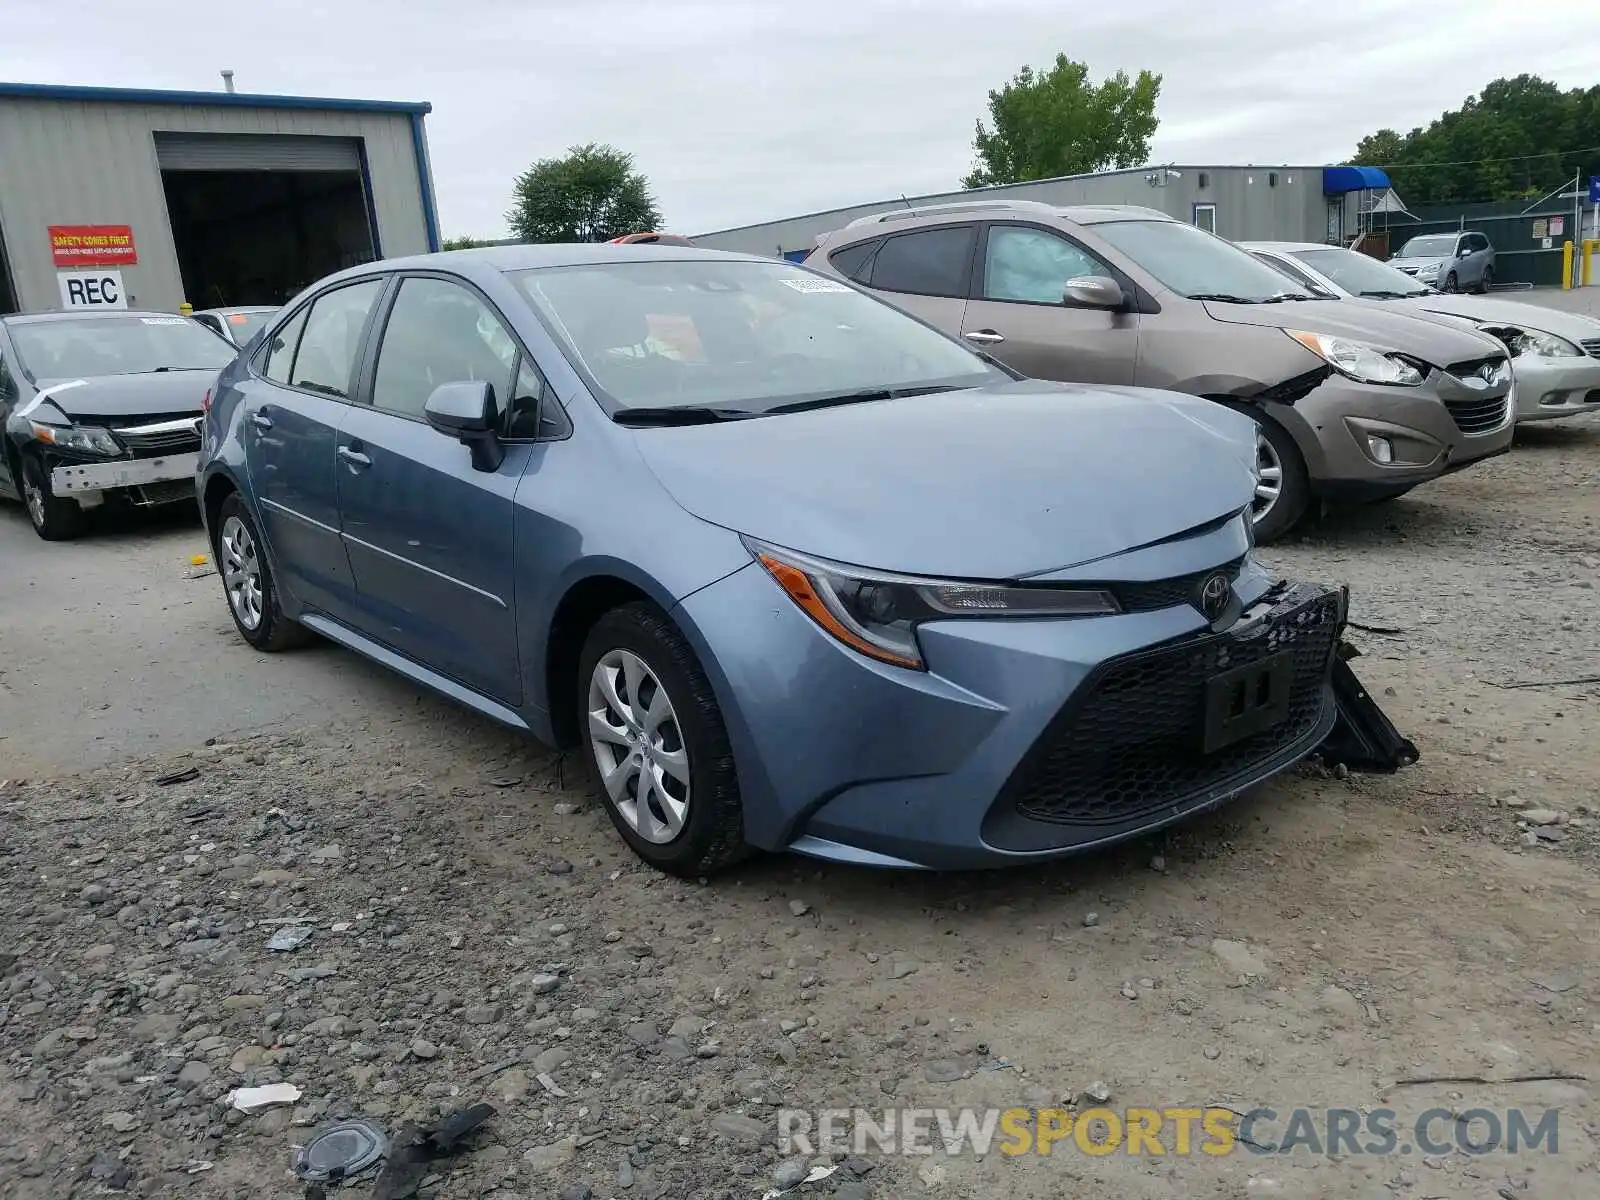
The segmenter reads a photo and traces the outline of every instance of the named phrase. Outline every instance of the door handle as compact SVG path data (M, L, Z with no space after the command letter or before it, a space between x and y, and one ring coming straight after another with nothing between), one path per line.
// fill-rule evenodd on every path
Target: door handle
M251 414L250 421L258 428L264 430L270 430L274 424L271 418L259 412Z
M963 336L971 342L982 344L996 344L1006 341L1003 335L991 329L968 331Z
M347 446L339 446L338 451L339 457L352 466L358 468L365 468L371 465L370 457Z

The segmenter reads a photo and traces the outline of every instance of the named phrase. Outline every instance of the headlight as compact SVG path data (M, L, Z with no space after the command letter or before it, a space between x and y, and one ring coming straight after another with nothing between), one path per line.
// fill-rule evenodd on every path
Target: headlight
M820 627L845 645L878 660L913 669L926 669L914 631L923 621L968 618L1074 617L1114 614L1120 610L1115 597L1102 589L945 581L867 571L783 550L746 538L745 545L785 592Z
M119 455L124 451L107 429L90 426L59 426L29 421L31 432L37 440L65 449L94 454L110 456Z
M1506 331L1507 336L1503 338L1514 356L1528 355L1551 358L1581 356L1585 354L1578 346L1558 336L1535 330L1520 329Z
M1436 276L1441 268L1442 263L1435 262L1420 265L1415 272L1419 277L1426 276Z
M1296 330L1284 330L1288 335L1321 358L1337 371L1350 378L1363 382L1401 386L1419 386L1424 373L1400 356L1365 343L1339 337Z

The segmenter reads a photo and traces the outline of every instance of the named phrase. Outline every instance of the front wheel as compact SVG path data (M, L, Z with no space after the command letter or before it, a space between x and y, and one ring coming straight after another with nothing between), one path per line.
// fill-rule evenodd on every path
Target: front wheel
M1309 475L1298 448L1286 430L1259 410L1250 410L1249 414L1256 422L1257 430L1255 494L1252 503L1252 518L1258 544L1266 544L1283 536L1297 524L1307 508L1310 497Z
M264 652L275 652L309 640L309 631L283 615L274 580L256 524L238 493L230 493L220 505L216 519L213 548L216 566L221 577L230 613L241 636L253 647Z
M591 764L611 820L628 845L646 862L670 874L691 877L707 874L745 857L742 805L732 750L717 701L689 643L661 610L648 603L634 603L604 614L591 630L581 656L577 684L582 726Z
M75 499L57 497L53 492L48 470L43 461L34 455L28 454L22 460L22 491L30 522L39 538L50 541L72 540L83 532L87 520L85 512Z
M1459 284L1457 276L1453 271L1446 276L1441 289L1446 293L1453 294L1459 292Z

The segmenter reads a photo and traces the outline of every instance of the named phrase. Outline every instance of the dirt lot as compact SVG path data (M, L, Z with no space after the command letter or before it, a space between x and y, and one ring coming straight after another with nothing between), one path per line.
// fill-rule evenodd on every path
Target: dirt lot
M1330 520L1268 556L1286 572L1351 582L1365 655L1357 668L1425 757L1398 778L1340 780L1308 768L1205 821L1110 856L1003 874L906 877L767 858L703 885L667 880L636 865L581 786L577 767L322 646L266 662L236 649L215 581L182 578L195 528L167 522L63 548L33 543L15 510L0 512L9 583L0 582L0 626L8 652L0 806L0 1196L298 1197L290 1154L317 1125L353 1114L393 1127L487 1098L500 1110L480 1140L424 1191L435 1197L759 1197L806 1166L779 1160L777 1109L1091 1105L1273 1107L1254 1140L1272 1144L1295 1106L1396 1111L1396 1152L1188 1155L1085 1154L1068 1138L1049 1155L851 1156L791 1194L860 1197L1575 1197L1600 1195L1595 1084L1600 1028L1600 683L1556 684L1600 671L1600 420L1528 431L1515 452L1384 506ZM1411 1121L1426 1110L1559 1111L1557 1151L1480 1154L1413 1144ZM298 1105L249 1116L227 1110L230 1088L282 1079L304 1091ZM316 931L299 950L269 952L271 934L302 922ZM132 619L117 602L117 578L138 578ZM110 740L70 737L73 710ZM1455 1141L1448 1116L1431 1125L1434 1140Z

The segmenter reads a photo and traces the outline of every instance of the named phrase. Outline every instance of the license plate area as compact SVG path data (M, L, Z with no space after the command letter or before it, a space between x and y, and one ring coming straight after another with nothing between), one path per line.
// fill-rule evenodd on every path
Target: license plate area
M1293 655L1285 650L1256 662L1232 669L1209 678L1205 686L1202 750L1208 754L1273 727L1289 717L1293 676Z

